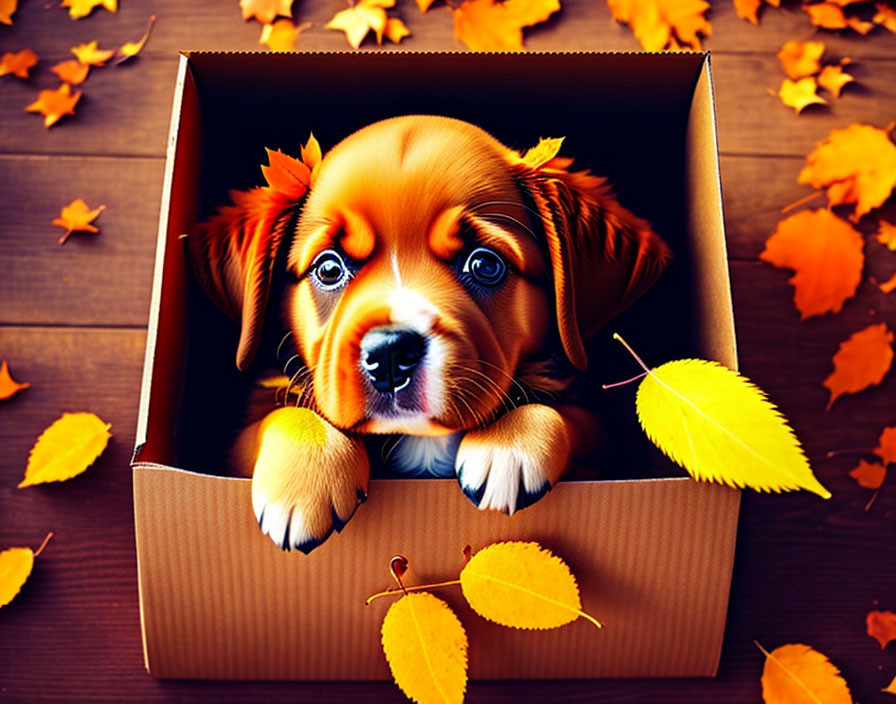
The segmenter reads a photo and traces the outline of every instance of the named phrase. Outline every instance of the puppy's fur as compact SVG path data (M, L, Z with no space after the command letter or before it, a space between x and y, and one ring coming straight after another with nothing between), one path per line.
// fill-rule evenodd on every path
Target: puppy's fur
M253 504L263 531L284 548L311 549L347 521L366 491L369 464L360 437L385 433L415 436L396 449L397 466L453 467L465 493L479 506L509 513L538 499L559 479L571 458L594 436L589 415L574 407L519 401L538 391L561 392L566 381L554 371L558 351L570 367L586 367L584 340L653 284L670 256L666 246L648 225L617 204L604 179L568 170L572 160L524 158L472 124L437 116L408 116L386 120L361 129L334 147L316 167L305 204L266 188L235 196L235 205L196 229L188 239L194 269L209 294L242 325L236 365L245 370L258 347L278 251L285 249L287 282L279 306L302 370L296 376L302 412L293 416L294 442L272 441L278 411L248 429L239 442L253 478Z

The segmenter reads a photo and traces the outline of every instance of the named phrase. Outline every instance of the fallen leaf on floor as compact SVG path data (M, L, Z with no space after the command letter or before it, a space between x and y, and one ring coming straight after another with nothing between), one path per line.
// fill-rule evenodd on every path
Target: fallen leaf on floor
M856 393L881 382L889 370L894 356L892 345L895 336L883 322L875 325L871 325L855 333L845 341L840 343L839 350L833 357L834 371L823 381L823 386L829 390L831 395L826 409L830 409L836 399L847 393Z
M4 53L0 59L0 76L11 74L22 79L29 79L29 69L37 64L39 59L36 53L30 49L24 49L16 53L8 52Z
M25 111L40 113L45 116L44 126L49 128L65 115L74 115L74 108L81 96L81 90L76 91L73 95L69 83L64 83L56 90L46 90L40 91L38 100L26 107Z
M800 211L778 223L777 229L767 242L760 259L780 268L794 269L795 274L789 281L794 287L794 302L803 319L813 316L840 312L844 302L855 294L861 280L864 260L862 235L847 222L825 209Z
M381 44L384 34L393 41L386 32L389 18L386 13L386 9L395 6L395 0L360 0L350 8L337 13L326 26L327 29L339 30L344 32L350 45L357 50L364 39L371 30L375 33L377 44ZM394 37L395 31L394 27L392 31Z
M454 36L472 51L499 51L520 52L525 50L523 42L523 28L544 22L555 12L560 10L559 0L508 0L499 3L492 0L467 0L453 10L454 20Z
M60 217L53 220L52 224L57 225L67 230L58 242L63 245L71 233L75 231L98 233L98 228L90 224L107 206L101 205L92 211L82 199L77 199L62 208Z
M856 16L847 17L847 26L863 36L867 34L875 28L875 24L872 22L862 20Z
M5 400L13 396L19 391L29 387L30 383L20 383L13 380L10 374L7 361L5 359L0 366L0 400Z
M844 72L842 66L838 65L828 65L823 68L818 76L818 84L837 98L839 98L842 90L845 85L854 81L853 76Z
M828 102L816 94L818 85L815 77L807 77L794 81L785 78L782 82L778 95L783 103L787 106L793 108L797 114L801 113L803 109L813 104L825 104Z
M797 79L816 74L821 70L821 58L824 52L825 46L823 42L801 42L792 40L785 43L777 55L779 61L790 79Z
M759 24L758 11L763 4L763 0L733 0L738 18L747 20L753 24ZM780 0L764 0L765 4L780 8Z
M421 12L425 13L433 3L436 0L416 0L418 6Z
M860 460L859 465L849 472L849 476L853 478L861 487L869 489L879 489L882 485L885 479L887 473L887 469L883 464L877 463L870 463L864 460Z
M53 534L49 533L40 547L35 552L28 547L21 548L17 547L7 549L0 553L0 607L5 606L11 602L25 584L32 571L35 557L40 555Z
M16 12L18 0L0 0L0 23L8 25L13 25L12 15Z
M881 690L883 692L892 694L896 695L896 676L887 687Z
M460 582L464 597L475 612L484 618L504 626L521 629L550 629L562 626L582 617L601 627L595 619L583 612L577 583L568 566L558 557L534 542L509 541L492 544L480 550L471 557L460 573Z
M82 63L76 59L72 59L55 64L51 69L63 82L78 85L82 83L86 79L90 69L90 65Z
M879 284L879 289L884 293L890 293L896 289L896 273L885 282Z
M868 613L866 619L867 632L869 636L878 641L883 650L889 643L896 639L896 613L889 611L883 611L873 610Z
M311 23L307 22L297 26L289 19L280 19L271 24L264 24L263 29L258 43L267 45L271 50L281 52L295 50L298 35L303 31L311 26Z
M769 653L757 643L766 658L761 680L763 701L767 704L795 704L799 702L824 702L824 704L852 704L852 698L848 687L839 670L830 662L826 656L808 646L800 644L790 644L782 646Z
M661 51L667 49L685 48L701 50L700 35L708 37L712 34L710 21L704 15L710 8L709 3L702 0L607 0L612 16L618 21L628 24L644 49L648 51Z
M117 0L62 0L61 6L69 8L69 12L72 19L79 19L88 16L96 7L100 6L113 13L117 12Z
M275 17L280 16L288 18L292 18L292 7L294 0L240 0L240 5L243 19L247 21L253 17L259 20L263 25L271 25L274 21Z
M447 604L428 592L407 594L391 605L382 623L381 634L383 649L395 682L407 697L420 704L459 704L463 701L467 682L467 637L461 622Z
M896 463L896 426L885 427L878 440L878 446L874 449L874 453L882 459L885 464Z
M838 5L832 2L824 2L822 3L807 5L803 5L803 9L808 13L812 24L824 29L845 29L849 26L845 15L842 8Z
M115 54L115 50L102 50L98 49L98 41L95 40L88 43L84 43L71 48L71 51L82 64L88 64L92 66L102 66Z
M820 142L808 156L806 165L799 174L798 183L808 184L817 189L826 189L829 205L856 204L851 220L856 221L867 213L883 204L889 197L896 185L896 147L889 137L891 126L881 129L869 125L853 124L845 128L832 130L829 136Z
M885 246L892 251L896 251L896 226L884 220L880 220L878 224L879 226L878 232L876 236L877 241Z
M151 15L148 21L147 29L142 37L135 42L129 42L120 47L117 54L114 64L119 65L137 55L142 50L149 38L156 20L156 15Z
M885 3L876 3L876 14L872 17L872 21L877 24L886 28L891 32L896 33L896 10Z
M106 423L93 414L81 412L82 413L65 413L42 433L31 450L24 478L18 485L19 489L43 483L67 480L82 473L97 459L107 446L111 424Z

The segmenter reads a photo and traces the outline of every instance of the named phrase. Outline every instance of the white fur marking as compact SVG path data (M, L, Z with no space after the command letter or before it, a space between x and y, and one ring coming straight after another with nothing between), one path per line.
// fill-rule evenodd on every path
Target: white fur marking
M463 433L454 433L449 435L437 436L403 436L393 451L390 462L391 468L400 473L411 475L427 475L439 477L447 477L454 474L454 462L457 448Z
M397 288L402 288L402 283L399 268L397 252L393 250L391 257L391 263L396 282Z
M386 303L390 308L390 322L409 326L420 334L425 335L431 331L437 310L431 302L415 291L400 286L393 290Z

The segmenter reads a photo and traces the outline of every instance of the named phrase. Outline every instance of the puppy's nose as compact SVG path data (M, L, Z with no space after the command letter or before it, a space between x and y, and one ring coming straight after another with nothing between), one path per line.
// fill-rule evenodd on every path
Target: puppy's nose
M374 387L380 392L396 392L407 386L415 370L426 351L426 339L416 331L405 328L374 328L366 333L360 342L361 366Z

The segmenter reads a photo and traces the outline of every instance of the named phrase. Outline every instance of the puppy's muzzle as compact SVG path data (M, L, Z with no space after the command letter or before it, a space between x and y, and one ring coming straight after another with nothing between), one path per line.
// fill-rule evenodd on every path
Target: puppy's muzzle
M416 369L425 355L427 343L426 338L415 330L403 327L379 327L369 330L362 339L360 347L361 359L361 367L374 388L378 391L386 393L396 393L408 386Z

